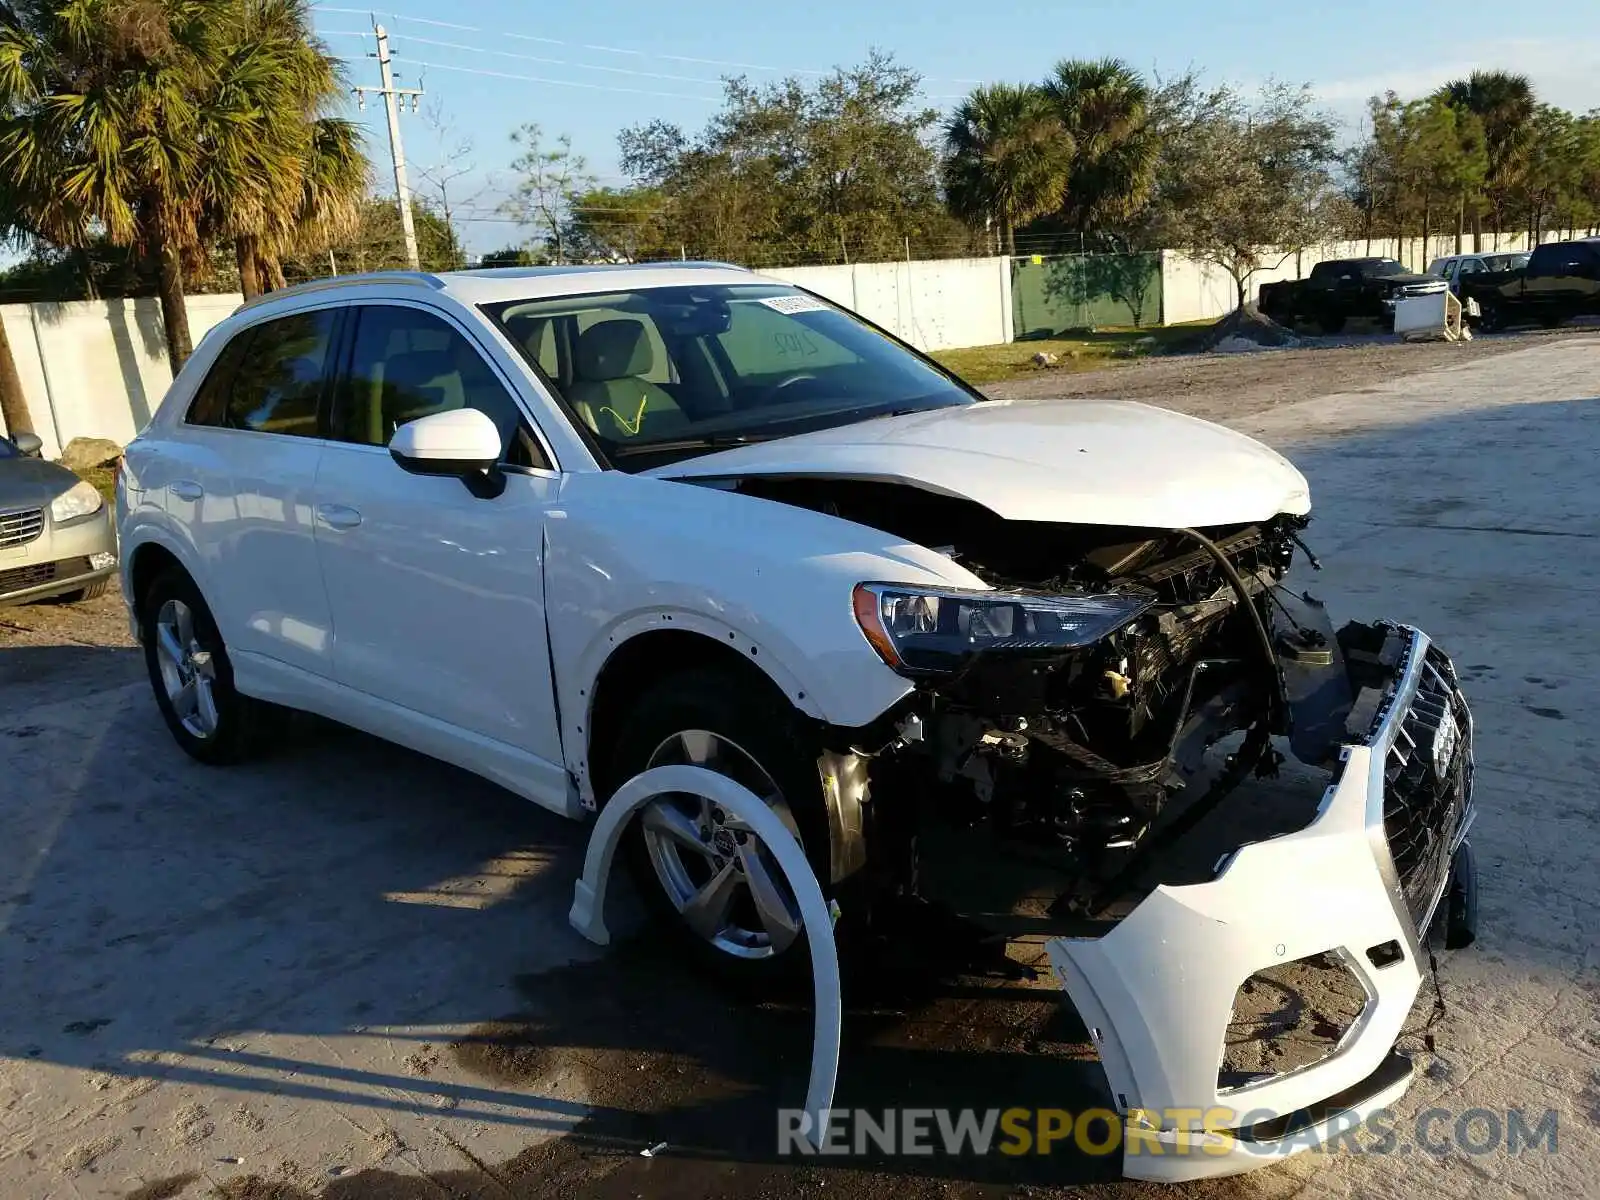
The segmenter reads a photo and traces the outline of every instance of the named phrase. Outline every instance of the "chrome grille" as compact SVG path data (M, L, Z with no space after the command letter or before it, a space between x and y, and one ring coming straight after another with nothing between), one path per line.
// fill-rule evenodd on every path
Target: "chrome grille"
M0 513L0 548L21 545L32 541L40 535L43 529L44 513L41 508Z
M1471 717L1448 656L1429 645L1411 705L1401 721L1385 763L1384 828L1407 905L1420 934L1449 871L1455 842L1470 805L1473 765Z

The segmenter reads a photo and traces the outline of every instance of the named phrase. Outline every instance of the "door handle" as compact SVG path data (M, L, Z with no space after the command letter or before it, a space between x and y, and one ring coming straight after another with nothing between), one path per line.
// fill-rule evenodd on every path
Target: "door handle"
M177 480L169 484L169 492L178 499L191 502L200 500L205 492L199 483L188 480Z
M316 518L325 525L336 530L347 530L356 528L362 523L362 516L358 510L344 505L336 504L322 504L315 507Z

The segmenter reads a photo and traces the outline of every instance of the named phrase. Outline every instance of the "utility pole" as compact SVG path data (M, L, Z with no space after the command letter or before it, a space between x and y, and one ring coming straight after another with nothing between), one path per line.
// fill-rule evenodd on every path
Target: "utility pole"
M407 258L411 269L418 270L420 266L405 165L404 149L399 123L400 110L406 97L410 98L412 112L416 113L422 90L414 88L396 88L394 84L386 30L375 21L376 55L380 68L381 87L356 86L353 90L358 96L358 107L364 108L366 93L371 92L383 95L386 112L397 196Z

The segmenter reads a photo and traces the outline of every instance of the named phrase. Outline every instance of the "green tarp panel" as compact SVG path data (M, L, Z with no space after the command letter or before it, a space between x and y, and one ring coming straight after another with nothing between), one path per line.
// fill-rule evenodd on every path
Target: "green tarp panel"
M1015 337L1019 340L1096 327L1158 325L1162 316L1162 284L1159 253L1105 254L1012 258L1012 299Z

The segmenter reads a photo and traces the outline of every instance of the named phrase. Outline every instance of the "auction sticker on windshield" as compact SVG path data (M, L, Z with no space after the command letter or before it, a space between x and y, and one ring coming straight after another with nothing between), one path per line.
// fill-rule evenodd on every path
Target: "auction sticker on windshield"
M789 315L812 311L827 311L830 306L815 298L801 293L782 296L763 298L759 302L776 311Z

